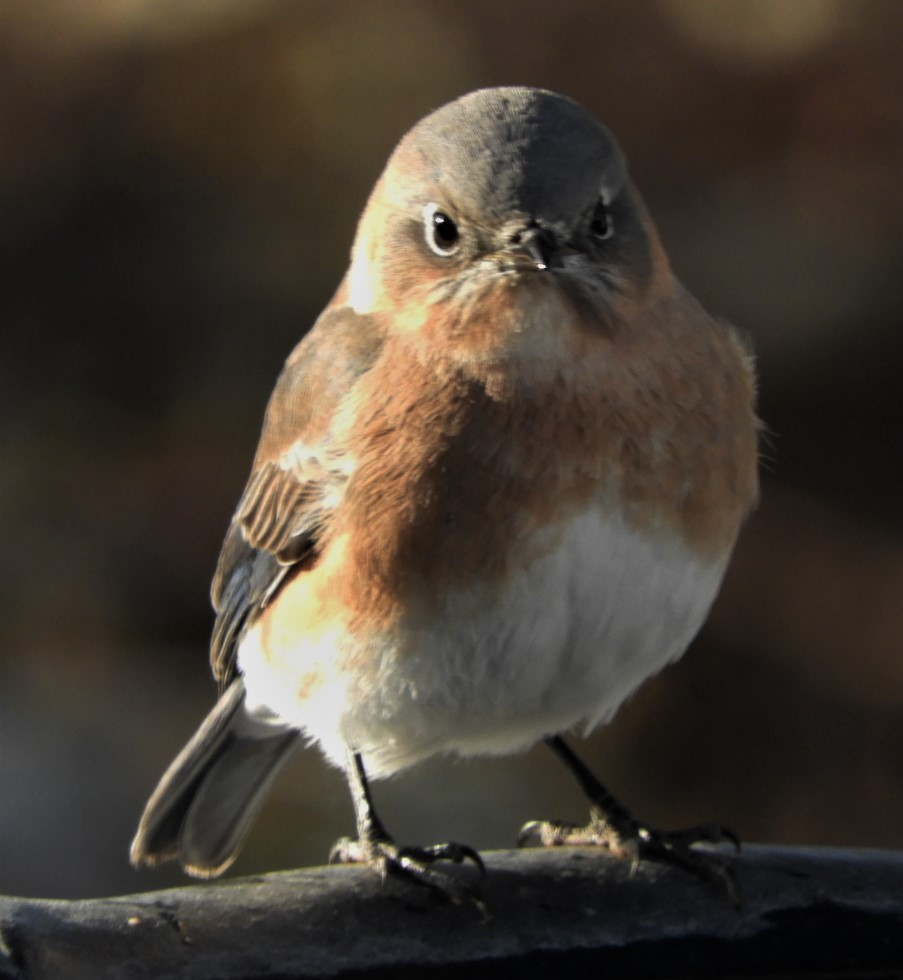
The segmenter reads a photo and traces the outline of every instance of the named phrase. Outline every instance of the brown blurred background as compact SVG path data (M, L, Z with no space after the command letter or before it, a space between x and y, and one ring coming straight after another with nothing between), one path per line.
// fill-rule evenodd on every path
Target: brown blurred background
M765 452L763 505L747 527L711 623L685 659L650 684L582 748L604 778L641 814L666 826L720 817L750 840L903 847L903 516L900 509L903 315L903 6L896 0L562 0L330 0L0 0L0 393L0 529L0 893L82 896L155 888L180 880L178 872L137 873L127 865L127 845L149 790L213 699L206 661L209 580L223 532L245 479L267 396L285 356L325 303L343 271L357 214L394 141L422 114L472 87L523 82L567 92L595 111L618 133L680 275L711 311L746 328L759 351L762 414L773 432ZM582 818L586 808L567 776L541 748L522 758L475 763L439 760L375 789L385 820L405 842L428 842L453 836L480 847L508 846L523 819L542 816ZM333 839L353 827L343 779L309 750L283 776L234 873L322 862Z

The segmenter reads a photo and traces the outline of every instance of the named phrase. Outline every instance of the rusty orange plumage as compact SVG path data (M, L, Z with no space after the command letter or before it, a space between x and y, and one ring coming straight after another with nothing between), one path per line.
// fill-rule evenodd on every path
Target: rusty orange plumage
M757 496L757 426L751 357L732 329L712 319L676 279L613 136L574 101L538 89L510 88L476 91L421 120L396 148L361 217L348 273L332 301L289 359L272 396L249 482L227 535L212 591L217 614L210 654L223 696L203 727L169 769L146 809L131 855L139 865L177 857L195 875L217 874L231 862L270 781L298 742L311 739L348 774L358 816L358 839L340 844L337 857L369 860L447 893L459 889L432 867L437 859L479 858L463 845L400 849L376 818L366 776L390 774L434 753L502 754L544 739L576 771L593 804L589 828L534 824L526 836L546 843L581 842L672 859L707 876L725 878L722 864L692 845L725 836L717 827L668 835L639 827L574 758L559 733L604 722L642 681L682 653L709 611L741 523Z

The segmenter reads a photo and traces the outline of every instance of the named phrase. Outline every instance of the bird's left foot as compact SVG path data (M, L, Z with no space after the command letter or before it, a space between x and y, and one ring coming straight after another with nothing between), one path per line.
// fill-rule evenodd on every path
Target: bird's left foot
M718 824L706 824L675 831L663 831L639 822L601 783L560 737L552 736L545 740L547 745L573 773L591 803L590 822L584 826L556 821L533 821L523 826L518 836L518 847L557 846L598 846L607 848L615 855L629 860L634 868L645 858L675 865L724 889L734 905L740 904L740 892L734 871L723 856L712 851L698 849L697 845L731 844L739 851L739 838L728 828Z
M675 831L663 831L637 822L624 811L625 820L612 820L593 805L589 824L582 826L560 821L532 821L522 827L518 836L518 847L585 846L606 847L612 854L630 861L634 870L641 859L650 859L675 865L724 889L734 904L739 903L739 892L735 874L722 856L711 851L697 849L696 844L730 843L739 851L740 841L730 829L716 824L701 825Z

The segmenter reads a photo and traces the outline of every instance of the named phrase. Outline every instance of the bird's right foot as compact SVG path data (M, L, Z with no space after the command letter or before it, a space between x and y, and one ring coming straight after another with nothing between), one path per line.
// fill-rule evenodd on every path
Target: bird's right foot
M384 881L392 875L425 887L438 897L455 903L472 902L482 910L484 905L470 885L433 868L435 862L448 861L458 865L470 860L477 868L481 876L486 870L478 851L453 841L429 846L399 846L389 835L362 839L341 838L331 849L329 863L365 863L376 869Z
M349 751L347 773L354 803L358 830L358 839L342 838L334 845L330 854L330 863L365 863L377 870L384 882L390 876L396 876L426 888L439 898L457 903L473 903L486 918L485 906L472 887L456 877L434 869L433 865L440 861L449 861L458 865L470 860L477 868L481 876L486 869L478 852L468 846L452 842L423 847L399 846L385 828L375 811L362 758L359 753Z

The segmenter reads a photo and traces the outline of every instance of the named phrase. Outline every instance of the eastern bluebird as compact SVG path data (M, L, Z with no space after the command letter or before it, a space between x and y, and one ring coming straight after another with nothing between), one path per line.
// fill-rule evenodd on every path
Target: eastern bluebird
M712 319L677 281L613 136L577 103L533 88L497 88L470 93L424 118L401 140L373 191L357 228L349 270L329 305L289 358L270 400L253 469L225 539L211 591L216 614L210 657L222 696L201 727L166 772L145 809L130 855L136 866L177 859L192 876L215 877L231 863L275 775L299 743L313 742L347 775L356 812L358 839L338 842L333 858L369 863L459 898L462 886L433 866L437 860L481 859L464 844L404 847L397 845L374 811L367 778L388 776L437 753L502 756L543 740L573 771L592 805L588 826L532 822L521 831L521 843L602 845L625 856L662 858L732 887L724 860L696 844L734 838L717 824L668 833L634 821L575 756L559 733L606 723L639 684L681 655L708 614L743 519L757 498L757 427L752 359L732 329Z

